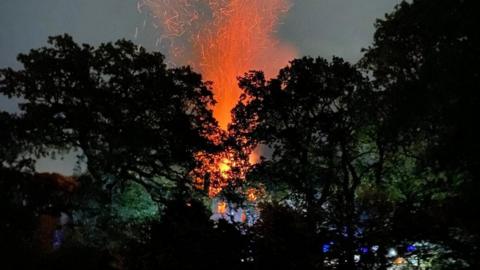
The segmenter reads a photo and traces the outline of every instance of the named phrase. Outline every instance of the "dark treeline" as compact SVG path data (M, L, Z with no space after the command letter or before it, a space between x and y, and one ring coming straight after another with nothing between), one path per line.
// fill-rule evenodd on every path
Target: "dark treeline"
M355 65L337 57L330 59L306 57L294 60L273 79L267 81L262 72L251 71L238 80L243 93L232 112L233 120L228 131L220 131L210 109L215 103L210 84L188 67L169 68L160 53L150 53L127 41L103 44L98 47L77 44L67 35L49 38L49 46L17 56L24 69L0 69L0 94L20 99L18 113L0 112L0 269L436 269L480 269L480 157L480 67L480 7L476 0L415 0L399 4L394 11L377 21L373 44L365 50L361 60ZM198 153L213 154L232 152L231 183L214 200L208 196L209 187L217 185L216 176L199 170ZM75 151L87 169L74 177L35 172L35 159ZM258 148L264 149L264 157L256 165L246 166L249 153ZM228 201L227 214L220 218L212 218L218 211L212 201ZM230 210L249 214L237 223ZM202 188L193 183L202 178Z

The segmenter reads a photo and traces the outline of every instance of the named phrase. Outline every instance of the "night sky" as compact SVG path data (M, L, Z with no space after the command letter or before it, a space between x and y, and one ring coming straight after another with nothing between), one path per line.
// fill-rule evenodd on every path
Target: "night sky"
M96 44L124 38L133 40L150 50L155 50L155 41L159 34L151 25L151 19L146 11L139 13L136 0L0 0L0 68L8 67L19 68L16 58L17 54L46 45L47 37L65 33L72 35L77 42ZM295 46L301 55L320 56L329 58L333 55L339 56L353 62L357 61L361 55L360 50L371 43L376 18L382 18L385 13L392 11L399 0L295 0L292 8L284 20L278 33L280 38ZM67 155L64 160L53 161L46 159L38 162L37 171L55 171L70 175L74 166L75 155ZM0 96L0 109L12 112L16 111L16 102Z

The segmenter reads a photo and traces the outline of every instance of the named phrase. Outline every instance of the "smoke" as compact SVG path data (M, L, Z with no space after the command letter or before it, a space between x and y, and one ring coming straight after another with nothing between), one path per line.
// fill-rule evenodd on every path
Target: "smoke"
M296 55L296 49L278 39L276 33L282 18L288 11L291 6L289 0L144 0L139 3L139 7L146 6L151 12L159 29L160 36L156 45L169 51L170 58L176 64L187 64L200 71L206 80L212 81L215 98L218 102L213 109L214 115L222 129L226 129L231 120L231 110L238 100L240 93L238 86L237 77L251 70L263 70L267 77L272 77Z

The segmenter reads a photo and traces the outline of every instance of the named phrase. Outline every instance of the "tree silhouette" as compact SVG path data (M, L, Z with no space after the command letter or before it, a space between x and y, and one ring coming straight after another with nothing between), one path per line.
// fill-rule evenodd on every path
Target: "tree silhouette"
M397 219L399 223L406 221L409 214L415 211L414 203L422 205L417 217L430 215L429 220L423 220L427 228L423 228L423 237L440 239L456 250L456 258L466 258L472 268L478 268L478 246L471 244L479 237L478 230L480 225L475 217L480 214L478 197L480 170L478 154L480 147L478 139L480 133L476 118L479 113L480 96L478 91L480 50L478 26L480 22L478 17L479 7L475 1L462 0L446 1L417 0L410 3L404 2L382 20L377 21L373 45L367 49L361 64L372 73L379 93L379 109L384 130L388 130L391 144L407 149L408 154L416 159L417 170L431 171L430 177L422 176L427 188L422 191L417 190L417 194L426 194L410 204ZM440 190L443 196L429 199L432 190ZM411 234L419 227L406 224Z
M328 201L330 205L334 205L330 222L336 227L339 236L345 233L346 237L340 237L345 253L340 255L342 264L349 269L353 269L355 221L356 217L354 194L362 180L362 176L369 168L361 164L360 157L366 154L361 147L359 135L364 127L369 126L368 111L369 98L372 94L368 80L355 68L339 58L333 58L331 63L321 58L305 58L292 61L290 66L280 71L278 78L267 82L261 73L250 73L240 80L240 85L244 92L238 105L235 109L235 121L231 128L240 136L244 136L256 143L268 145L272 150L272 156L270 160L262 162L250 176L251 180L260 179L270 186L278 187L286 184L293 196L289 196L289 200L297 200L298 205L305 210L310 235L316 235L318 226L322 225L318 218L323 215L322 221L326 219L324 205ZM317 252L319 243L312 237L310 251Z
M182 200L172 200L167 205L166 212L162 220L152 226L151 238L147 242L140 250L141 256L133 256L131 264L136 269L151 269L155 268L178 269L223 269L227 267L231 269L243 269L244 265L242 261L246 254L247 238L234 224L229 224L225 220L221 220L215 225L213 221L209 219L210 215L208 211L200 201L192 200L187 203Z
M0 111L0 240L9 249L0 253L5 268L92 269L225 269L387 269L394 261L385 257L388 247L397 247L397 263L417 258L430 260L432 269L479 269L479 221L480 159L476 156L480 149L477 117L480 113L479 76L479 5L472 0L414 0L400 3L393 12L377 22L374 40L357 66L335 57L330 60L306 57L294 60L273 79L267 80L262 72L250 71L238 80L243 93L232 112L233 120L228 131L220 131L210 109L215 103L210 85L188 67L168 68L161 53L151 53L125 40L93 46L76 44L69 35L50 37L48 46L18 56L22 69L0 69L0 94L19 98L20 113L14 114ZM77 151L87 163L87 172L77 177L35 173L34 160L61 151ZM62 211L78 219L69 228L72 232L68 243L55 251L38 247L40 216L57 216ZM220 196L230 204L255 210L260 218L251 226L235 223L235 219L212 221L207 194ZM259 163L249 167L249 155L258 147L265 149ZM250 195L244 188L258 187Z
M27 54L22 54L17 58L25 67L21 70L4 69L0 71L0 93L21 98L21 118L17 121L26 136L25 140L35 145L34 153L44 156L53 149L81 149L87 160L89 173L96 179L111 185L119 184L123 181L135 181L145 186L156 199L162 199L165 182L171 181L179 187L188 185L187 174L195 165L194 154L199 150L208 151L212 145L207 137L218 128L209 108L214 102L209 85L202 82L202 77L187 67L168 69L163 61L164 57L158 53L149 53L127 41L103 44L96 48L86 45L77 45L68 35L49 38L49 42L52 46L34 50Z

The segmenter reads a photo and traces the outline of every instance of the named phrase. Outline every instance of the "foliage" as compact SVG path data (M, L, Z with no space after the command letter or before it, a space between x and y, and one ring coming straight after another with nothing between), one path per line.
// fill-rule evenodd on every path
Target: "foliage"
M222 220L215 225L209 218L209 213L202 203L195 200L187 202L180 200L171 200L166 207L164 218L152 227L151 238L146 244L141 246L135 251L144 255L131 257L132 261L127 262L137 269L151 269L159 267L169 269L223 269L227 266L231 269L241 269L247 243L247 239L234 225Z
M269 186L278 187L285 183L292 196L286 197L299 208L305 211L309 231L312 236L305 245L314 249L319 226L335 228L338 237L346 231L346 239L340 238L347 253L340 255L342 263L353 264L354 236L354 224L357 217L354 199L355 191L362 181L362 177L370 167L361 168L362 156L370 153L359 148L360 132L369 126L369 100L373 95L369 82L355 67L339 58L334 57L331 62L321 58L314 59L308 58L293 60L289 66L281 70L277 78L267 82L262 73L250 73L239 81L244 92L238 105L234 110L235 118L232 128L239 137L245 137L254 142L266 145L272 150L271 158L260 163L250 176L249 180L259 179Z
M152 200L151 197L141 185L134 183L130 183L123 189L116 189L110 192L104 189L95 180L83 174L78 180L81 186L72 197L72 206L69 210L72 212L72 222L74 227L74 231L71 235L69 241L75 245L88 246L94 248L111 250L115 251L122 250L124 246L133 243L143 243L149 238L148 233L152 222L160 218L160 209L162 205Z
M390 144L399 146L424 145L421 149L410 151L410 155L416 157L415 169L426 172L416 181L415 209L423 210L409 220L417 220L421 216L431 218L421 219L434 228L442 228L443 232L440 237L429 225L423 231L426 238L439 237L450 245L459 247L460 253L464 253L472 268L478 268L477 255L473 255L462 247L457 240L445 236L447 228L458 228L474 238L478 238L478 219L471 218L479 215L479 203L477 194L480 189L478 178L480 165L478 157L480 129L476 123L480 101L478 89L479 72L478 65L480 54L478 26L480 22L478 16L479 6L475 1L461 0L446 1L417 0L410 3L404 2L382 20L377 21L373 45L367 49L361 64L371 72L379 92L379 111L381 116L383 129L389 131ZM407 208L415 205L411 203ZM416 230L410 227L411 232Z
M209 108L214 102L209 85L202 82L200 75L193 72L187 67L169 69L163 62L164 56L158 53L149 53L127 41L103 44L96 48L86 45L77 45L68 35L49 38L49 43L53 46L34 50L27 54L20 54L18 59L25 67L21 70L4 69L0 71L0 93L21 98L21 117L17 121L25 135L25 140L33 143L37 153L43 156L51 149L63 149L80 148L87 160L89 173L98 179L111 175L121 182L126 181L135 181L145 186L157 200L162 199L162 184L153 180L161 176L181 186L187 185L186 176L195 165L194 154L201 150L208 150L213 146L207 137L216 130L216 123Z
M225 269L388 269L394 259L406 267L441 269L478 269L480 235L478 229L480 173L478 111L480 106L478 61L480 57L478 5L472 0L415 0L399 4L393 12L377 22L374 40L357 66L335 57L330 61L320 57L295 59L273 79L267 81L262 72L250 71L238 80L243 93L232 113L233 121L227 133L219 131L210 109L214 102L210 86L188 67L168 68L161 54L148 52L127 41L103 44L98 47L77 44L67 35L50 38L48 46L18 56L24 66L22 70L0 69L0 93L21 99L20 114L0 113L0 236L10 249L1 255L7 258L16 256L32 258L32 263L3 260L6 267L117 269ZM34 159L58 151L68 151L74 149L82 150L89 171L75 179L79 185L75 191L59 188L32 171ZM35 246L39 215L57 216L61 212L71 213L74 223L64 228L68 232L66 244L56 252L47 253ZM261 216L251 227L224 220L212 221L207 194L219 196L238 206L248 205ZM258 164L249 167L248 156L257 148L266 149ZM389 247L396 247L399 254L385 257ZM197 194L192 187L204 190Z

